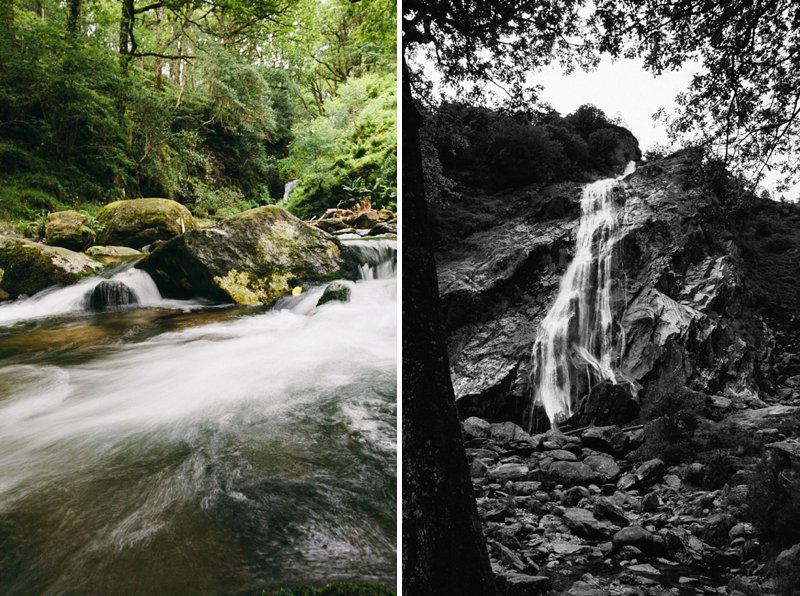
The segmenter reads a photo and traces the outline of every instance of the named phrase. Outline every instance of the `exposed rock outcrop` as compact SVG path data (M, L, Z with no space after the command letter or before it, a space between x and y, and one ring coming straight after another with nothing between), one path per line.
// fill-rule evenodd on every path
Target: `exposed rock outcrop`
M343 277L352 279L356 277L357 264L353 255L331 236L305 223L277 206L267 206L243 212L223 221L215 228L191 230L164 243L138 265L150 273L163 295L178 298L202 297L215 301L251 305L270 301L288 292L295 286Z
M660 161L642 165L613 192L622 212L622 234L614 259L618 274L613 306L619 355L615 367L624 384L595 387L576 403L576 427L591 424L621 424L638 416L638 405L647 403L647 387L651 382L666 379L709 395L732 396L747 394L768 402L776 382L776 332L753 299L752 268L753 250L743 250L739 232L742 222L725 216L717 198L693 181L697 158L692 152L683 152ZM531 409L530 356L539 324L551 304L572 253L579 214L577 188L563 185L542 192L525 189L503 199L516 207L496 224L449 244L437 257L440 289L449 331L449 351L460 416L478 415L493 420L513 420L527 426L540 419ZM562 205L567 192L574 192L570 205ZM784 209L773 202L762 209ZM792 282L800 293L800 281ZM791 366L800 372L800 362Z

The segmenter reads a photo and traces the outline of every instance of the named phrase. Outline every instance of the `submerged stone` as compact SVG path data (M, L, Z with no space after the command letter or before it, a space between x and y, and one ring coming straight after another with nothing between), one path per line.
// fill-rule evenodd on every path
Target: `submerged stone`
M351 293L351 289L346 285L340 282L333 282L327 286L317 303L317 307L332 301L347 302L349 301Z
M96 285L92 292L89 299L89 305L92 310L103 310L116 309L124 306L136 304L137 300L135 295L131 289L123 283L115 280L105 280Z

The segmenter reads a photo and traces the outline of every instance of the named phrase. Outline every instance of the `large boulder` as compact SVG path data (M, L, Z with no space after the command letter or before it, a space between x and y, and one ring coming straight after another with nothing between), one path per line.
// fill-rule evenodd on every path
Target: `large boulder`
M75 251L80 251L92 243L95 233L88 225L89 221L87 216L74 210L69 210L50 213L47 217L44 226L45 244L66 248Z
M50 286L72 284L102 268L102 264L85 255L60 247L54 247L11 236L0 236L0 298L16 298L21 295L32 295Z
M216 228L191 230L162 244L146 259L137 265L150 273L164 296L179 298L202 297L215 301L251 305L270 301L288 292L294 286L340 278L355 278L357 269L356 258L329 235L305 223L278 206L266 206L247 211L223 221Z
M140 251L132 248L120 246L102 246L96 245L84 250L85 254L106 264L116 263L120 261L124 261L138 259L142 258L145 254Z
M186 207L172 200L155 198L136 199L116 201L105 206L97 213L97 220L103 227L97 238L98 244L125 246L138 249L159 240L167 240L199 227Z

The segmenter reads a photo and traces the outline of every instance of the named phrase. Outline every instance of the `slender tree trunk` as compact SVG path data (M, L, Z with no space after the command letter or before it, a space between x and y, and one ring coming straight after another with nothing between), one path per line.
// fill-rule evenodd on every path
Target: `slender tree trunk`
M14 47L13 41L14 23L14 9L13 0L0 0L0 70L6 64Z
M154 57L154 64L155 84L157 89L161 89L163 76L162 72L163 68L163 61L161 57ZM156 11L156 38L158 41L158 47L161 48L162 34L163 7L159 7Z
M78 32L78 25L80 16L81 4L81 0L69 0L69 5L67 27L67 31L70 36L75 37Z
M130 35L133 27L134 11L134 0L122 0L119 34L119 44L120 62L124 71L126 71L131 58L132 51L130 47L132 41Z
M451 381L432 245L429 235L419 130L422 121L413 101L405 64L403 70L403 224L403 309L402 373L403 377L403 448L403 593L411 595L471 594L489 596L495 594L494 580L475 503Z

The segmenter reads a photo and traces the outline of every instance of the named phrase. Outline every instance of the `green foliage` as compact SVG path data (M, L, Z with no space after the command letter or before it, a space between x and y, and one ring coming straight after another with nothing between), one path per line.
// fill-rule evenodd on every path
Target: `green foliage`
M471 184L499 188L517 187L532 184L542 185L553 181L586 179L591 173L607 173L619 168L628 160L639 158L636 141L630 132L612 123L602 111L590 105L581 106L576 112L564 117L553 111L537 115L513 114L456 103L446 103L426 118L431 122L431 136L437 152L435 157L426 149L424 163L427 179L438 180L437 186L445 190L449 184L441 182L442 177L461 180Z
M366 196L370 197L374 207L390 207L396 200L396 178L397 174L396 153L396 102L394 77L388 73L377 73L350 80L341 86L337 95L328 102L325 115L316 118L296 128L287 158L280 165L288 178L300 180L289 196L282 204L300 217L318 216L330 207L354 205ZM360 181L356 190L352 190L355 179ZM361 191L369 189L369 194Z
M394 97L386 92L394 83L394 4L391 0L333 1L322 3L300 0L266 0L253 3L229 2L202 7L169 1L159 8L139 5L130 25L128 46L117 52L120 36L119 3L83 1L77 22L69 24L68 3L42 0L43 15L34 4L13 2L2 15L6 27L0 36L0 217L34 220L54 209L98 205L124 197L157 196L181 201L203 217L217 217L271 202L282 193L287 174L302 180L296 196L300 213L323 210L347 198L344 186L360 178L379 204L393 204L396 186ZM311 73L320 86L314 109L308 109ZM327 127L320 142L312 137L316 126ZM324 152L323 164L317 164L315 144Z

